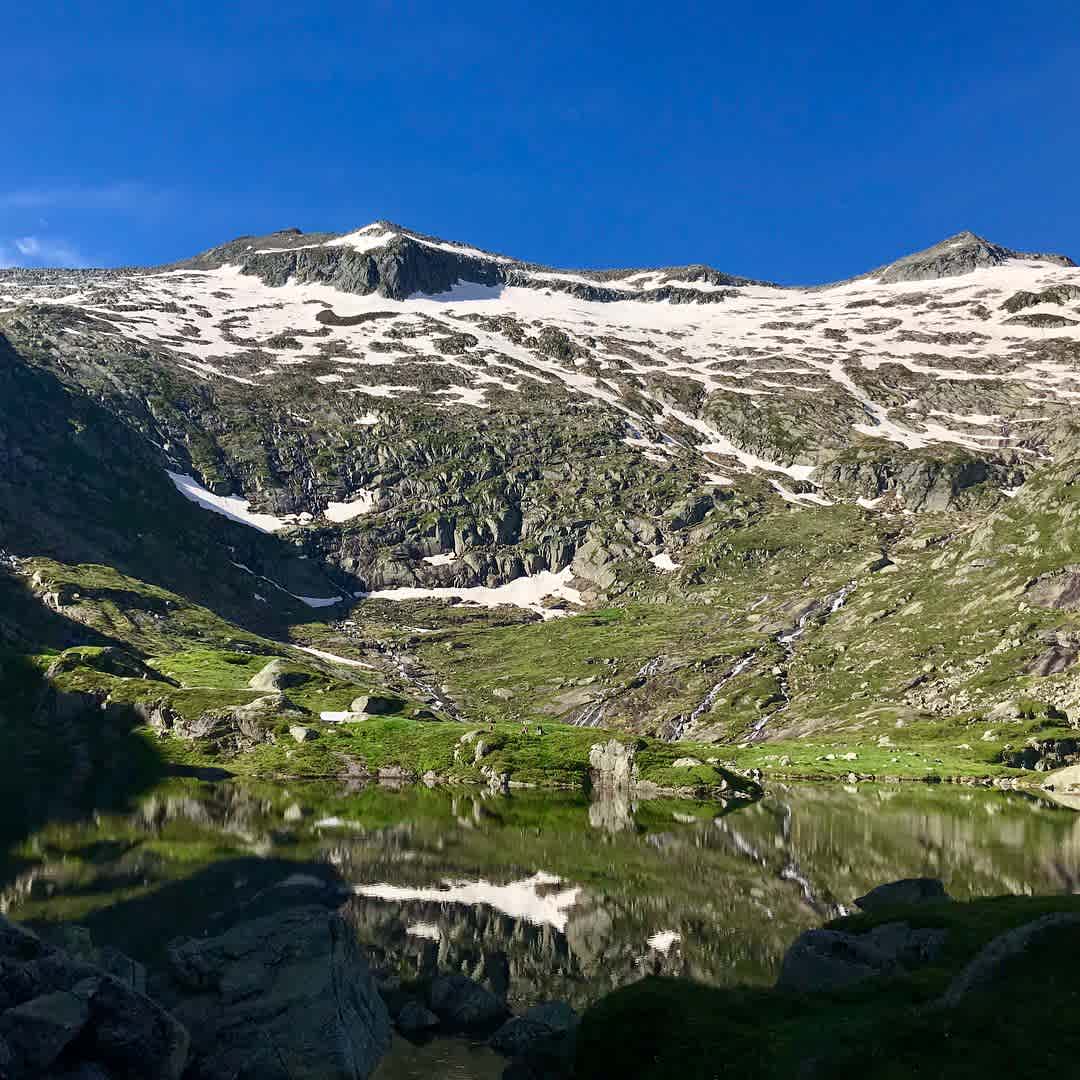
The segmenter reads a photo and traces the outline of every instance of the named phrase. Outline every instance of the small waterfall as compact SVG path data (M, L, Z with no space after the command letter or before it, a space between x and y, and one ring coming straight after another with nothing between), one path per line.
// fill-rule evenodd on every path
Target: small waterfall
M784 649L784 656L780 666L781 672L778 678L778 690L783 699L782 710L790 703L790 685L787 673L787 668L794 656L795 644L812 626L811 618L822 610L815 605L802 615L793 629L777 634L776 641ZM828 609L821 622L826 621L830 616L842 608L856 587L856 581L850 581L837 592L826 598L823 606ZM757 720L750 728L749 742L753 742L763 737L763 731L772 713Z
M646 662L636 673L635 678L650 678L659 671L663 664L664 656L659 656Z
M606 702L601 699L587 706L583 712L575 719L572 722L575 726L587 728L594 728L599 726L602 719Z
M850 581L834 595L830 599L830 614L834 613L844 606L848 597L854 592L856 585L856 581Z
M682 738L684 732L695 724L700 718L711 710L724 687L747 668L756 656L757 650L752 650L743 656L721 680L712 686L700 703L696 706L685 720L679 720L674 723L672 730L671 741L676 741Z

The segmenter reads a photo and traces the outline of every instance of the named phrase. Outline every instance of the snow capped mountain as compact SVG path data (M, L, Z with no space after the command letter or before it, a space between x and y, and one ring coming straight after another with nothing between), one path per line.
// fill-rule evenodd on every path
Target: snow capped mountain
M605 663L605 671L533 683L531 672L548 670L554 639L507 638L462 681L439 651L423 653L468 708L518 710L511 687L482 680L527 680L531 714L679 737L761 740L877 716L869 687L891 696L890 717L959 711L988 696L985 671L998 672L1001 692L1032 670L1060 672L1080 630L1011 621L1029 583L1072 565L1070 481L1079 443L1072 418L1080 390L1080 271L1064 256L1014 252L966 232L845 282L788 288L699 266L590 271L548 268L380 221L345 234L285 232L235 240L183 262L149 269L0 271L0 386L26 406L0 414L0 550L32 563L42 597L71 613L71 589L96 599L77 619L144 644L165 609L139 591L146 581L280 640L311 619L334 627L329 656L351 635L402 633L464 649L488 647L481 631L454 644L447 626L546 626L611 605L639 629L606 636L607 616L578 620L561 665ZM365 664L393 665L405 688L447 711L450 693L399 656L393 635ZM965 628L969 643L931 680L932 641ZM103 592L88 589L102 565L128 576ZM947 600L978 588L977 601Z
M965 232L862 277L825 287L783 288L698 267L616 271L554 271L379 221L345 235L286 233L234 241L170 268L124 272L7 272L0 280L0 312L29 311L47 320L61 352L77 357L119 342L149 350L156 366L286 401L296 385L364 424L409 408L468 416L568 399L607 411L622 427L623 442L657 465L694 459L702 483L726 483L747 472L764 476L786 498L819 502L833 498L872 499L893 490L887 482L837 466L843 452L871 447L884 459L904 452L959 447L985 460L998 486L1011 489L1052 446L1054 428L1080 392L1075 360L1080 324L1080 272L1063 256L1018 254ZM330 498L307 512L324 515Z

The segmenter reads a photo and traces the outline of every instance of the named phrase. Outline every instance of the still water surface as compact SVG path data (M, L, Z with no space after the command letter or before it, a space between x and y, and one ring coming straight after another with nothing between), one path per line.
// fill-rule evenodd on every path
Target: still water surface
M351 893L344 910L376 965L407 976L457 970L504 988L515 1010L545 999L565 999L580 1007L648 972L685 975L709 983L767 983L774 978L784 949L800 931L849 910L855 897L882 882L918 874L941 877L954 898L1080 891L1080 814L1025 794L948 787L796 785L776 788L761 802L722 813L718 805L666 801L590 803L585 797L547 793L489 797L468 791L355 789L324 783L286 785L174 780L132 801L126 810L40 823L18 839L0 863L0 907L14 919L84 922L99 944L111 944L152 964L171 937L196 932L236 898L312 865L332 869ZM502 1062L468 1046L437 1043L419 1051L401 1047L378 1075L388 1080L434 1075L481 1079L498 1075Z

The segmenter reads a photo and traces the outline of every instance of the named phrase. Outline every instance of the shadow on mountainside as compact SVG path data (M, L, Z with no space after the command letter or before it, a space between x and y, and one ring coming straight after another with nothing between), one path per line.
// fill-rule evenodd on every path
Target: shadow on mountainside
M328 617L326 611L305 606L297 597L336 595L337 589L328 573L314 558L300 560L290 543L205 510L181 495L165 473L166 460L141 432L121 421L105 408L19 355L5 336L0 333L0 551L21 557L47 557L62 563L106 566L136 580L167 589L251 631L278 637L290 622Z
M45 663L4 647L0 639L0 759L3 771L3 796L0 805L0 886L6 883L25 862L14 849L48 821L80 821L94 811L127 809L132 798L159 780L166 770L154 746L131 731L141 720L129 706L103 702L102 695L60 692L49 680ZM38 609L29 609L46 642L54 648L77 643L101 645L108 641L61 617L45 618ZM18 591L0 579L0 600L18 596Z

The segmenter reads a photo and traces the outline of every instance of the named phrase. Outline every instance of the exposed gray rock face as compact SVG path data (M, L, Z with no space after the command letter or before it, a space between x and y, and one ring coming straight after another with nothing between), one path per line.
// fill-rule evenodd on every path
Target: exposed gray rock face
M178 265L198 269L213 269L230 263L276 287L289 282L326 284L346 293L376 294L401 301L416 294L441 295L463 281L490 288L506 285L566 293L580 299L596 302L623 301L629 296L650 301L680 303L722 303L729 295L721 286L739 286L766 283L729 275L703 265L663 268L648 274L649 283L632 288L625 284L617 288L606 283L632 276L635 270L579 271L572 275L552 276L543 273L551 269L421 234L384 220L362 229L365 242L356 248L330 233L305 234L288 231L258 238L242 237ZM694 282L714 286L708 291L687 287Z
M1026 596L1028 602L1036 606L1068 611L1080 610L1080 565L1069 565L1059 570L1041 576L1028 588Z
M935 901L950 900L940 879L930 878L912 878L881 885L855 900L855 904L862 910L869 912L892 906Z
M1037 292L1021 291L1016 293L1001 305L1002 310L1012 313L1016 313L1029 307L1041 304L1052 304L1061 305L1080 300L1080 286L1061 284Z
M181 738L205 742L217 752L229 755L245 752L263 744L276 742L272 724L281 718L302 717L303 713L289 702L283 693L277 692L259 698L245 705L205 712L191 719L167 708L153 709L147 718L150 725L157 730Z
M905 508L914 511L945 511L963 508L982 485L995 489L1019 486L1025 478L1021 467L1007 460L978 459L955 453L942 457L928 458L922 454L882 447L879 451L864 449L849 452L821 465L814 477L824 491L832 497L877 499L884 495L892 495L901 500Z
M882 284L922 281L965 274L977 269L999 265L1012 259L1035 259L1065 266L1075 265L1068 257L1062 255L1021 253L990 242L969 231L964 231L929 248L900 259L872 275Z
M77 957L50 945L0 916L0 1074L7 1080L50 1080L71 1074L122 1078L126 1080L178 1080L187 1062L189 1042L187 1031L167 1012L128 983ZM129 961L128 970L135 982L138 966ZM112 964L123 973L125 968L112 953Z
M505 1003L484 987L463 975L446 975L434 979L429 990L429 1004L431 1009L449 1029L463 1031L482 1029L506 1017L507 1009Z
M783 990L806 993L834 990L871 978L901 975L930 962L937 956L946 941L947 933L941 930L913 929L906 923L888 923L861 935L821 929L804 932L786 952L776 987Z
M955 1006L971 994L998 989L1003 980L1008 980L1008 964L1033 944L1060 935L1065 949L1071 951L1076 948L1077 930L1080 926L1080 914L1051 914L994 938L954 979L940 1003L947 1007Z
M200 1080L232 1080L239 1075L301 1080L362 1080L371 1074L390 1044L390 1020L351 930L338 915L319 905L289 908L236 926L216 938L182 940L169 947L170 968L179 999L174 1011L193 1031L192 1076Z
M625 788L632 785L636 776L636 768L635 764L636 748L634 744L613 739L605 743L596 744L591 747L589 757L592 783L595 788Z
M1008 318L1003 321L1007 325L1020 325L1037 328L1050 329L1059 329L1078 325L1080 320L1070 318L1057 314L1036 312L1034 313L1025 313Z

